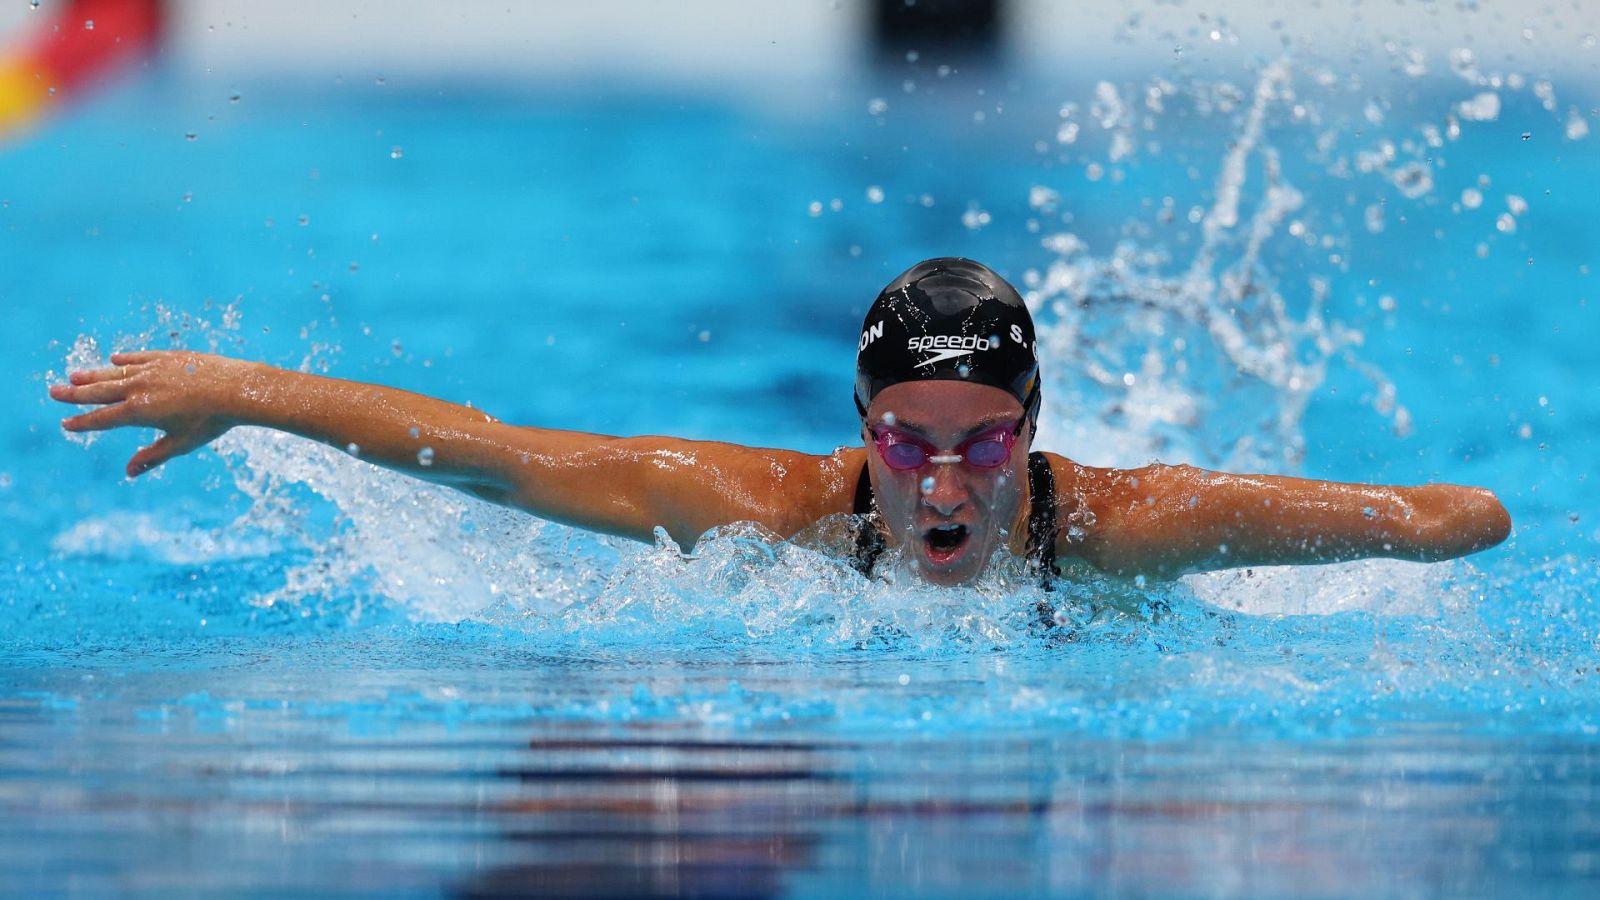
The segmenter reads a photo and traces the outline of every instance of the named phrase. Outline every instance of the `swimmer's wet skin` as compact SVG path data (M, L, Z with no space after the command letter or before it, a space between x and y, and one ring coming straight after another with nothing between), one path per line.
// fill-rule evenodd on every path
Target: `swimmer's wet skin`
M575 527L649 541L658 525L685 546L713 527L749 520L788 537L833 514L867 513L865 568L883 545L900 546L908 567L930 583L953 586L976 578L1000 548L1030 560L1048 578L1057 559L1080 559L1110 574L1169 578L1188 572L1252 565L1323 563L1377 556L1424 561L1450 559L1496 545L1510 532L1510 517L1490 490L1452 485L1382 486L1211 472L1183 465L1152 465L1136 469L1093 468L1049 452L1029 454L1040 402L1033 324L1016 290L988 268L968 259L936 259L917 264L885 288L866 316L858 346L856 398L864 444L824 456L664 437L618 437L508 425L478 410L400 390L300 373L219 356L181 351L114 353L111 368L71 373L69 384L50 386L55 400L100 407L63 420L65 430L77 432L141 426L165 432L128 461L130 478L209 443L236 425L264 426L317 440L383 466Z

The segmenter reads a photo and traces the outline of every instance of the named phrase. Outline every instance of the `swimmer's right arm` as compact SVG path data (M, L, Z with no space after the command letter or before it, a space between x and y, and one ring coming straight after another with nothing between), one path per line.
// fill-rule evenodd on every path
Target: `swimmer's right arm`
M65 430L76 432L147 426L166 433L134 454L126 468L133 478L175 457L196 450L238 425L262 426L302 436L356 454L363 460L579 528L650 541L657 525L685 546L718 525L751 520L787 537L827 514L849 510L849 479L842 474L860 469L859 448L823 456L663 437L618 438L578 432L507 425L480 410L397 389L280 369L262 364L185 351L144 351L113 354L111 368L71 373L69 384L49 388L55 400L100 407L62 420Z

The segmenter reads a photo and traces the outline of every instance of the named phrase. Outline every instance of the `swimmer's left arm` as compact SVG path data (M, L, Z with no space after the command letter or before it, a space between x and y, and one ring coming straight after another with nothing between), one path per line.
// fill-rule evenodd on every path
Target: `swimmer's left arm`
M1222 474L1187 466L1154 465L1134 470L1076 468L1074 481L1095 520L1080 540L1062 545L1061 554L1080 556L1107 572L1171 577L1189 572L1257 565L1329 563L1371 557L1385 557L1417 561L1440 561L1484 550L1503 541L1510 531L1510 517L1495 495L1486 489L1446 484L1405 487L1344 483L1275 476Z

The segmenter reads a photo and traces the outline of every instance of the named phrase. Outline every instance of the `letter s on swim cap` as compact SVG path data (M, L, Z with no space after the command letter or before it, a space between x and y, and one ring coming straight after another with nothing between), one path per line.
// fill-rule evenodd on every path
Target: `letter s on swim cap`
M856 406L863 419L874 395L890 385L910 380L961 380L1000 388L1014 396L1036 423L1040 401L1036 338L1031 316L1015 288L983 264L965 258L935 258L919 263L899 276L881 291L865 318L858 348L855 394Z

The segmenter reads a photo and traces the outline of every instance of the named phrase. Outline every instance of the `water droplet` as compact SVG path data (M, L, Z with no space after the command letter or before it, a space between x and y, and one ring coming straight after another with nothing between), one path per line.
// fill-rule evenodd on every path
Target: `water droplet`
M33 9L38 9L41 4L41 0L30 0L30 7Z
M1494 121L1501 112L1501 101L1497 93L1489 92L1481 92L1469 100L1463 101L1457 104L1457 111L1461 118L1472 121Z
M1511 234L1516 232L1517 227L1515 218L1509 213L1503 213L1496 219L1496 228L1501 232L1507 234Z
M966 378L970 377L971 367L966 363L959 364L957 369L958 375L962 378Z
M896 415L891 411L887 411L881 416L881 420L884 425L893 427L897 421Z
M404 153L403 147L397 145L392 147L389 154L391 159L395 159L397 160L402 158Z
M876 116L880 116L887 112L889 106L886 100L880 97L875 97L868 101L867 111L871 115Z
M867 187L866 196L869 202L873 204L877 204L882 203L885 197L883 189L879 186L874 185Z
M194 132L186 132L185 137L186 141L193 142L198 139L198 134Z
M961 219L962 223L968 230L977 231L988 225L992 220L991 214L975 206L970 206L963 214Z
M1373 507L1367 506L1362 509L1363 516L1368 519L1375 519L1377 516L1377 511Z
M94 30L95 26L94 20L90 19L84 21L83 26L84 30L90 31Z
M898 676L898 683L903 686L908 685L911 681L909 674L903 673Z
M1531 132L1523 132L1521 135L1521 140L1525 142L1530 141L1532 137Z
M819 217L823 210L823 205L821 201L812 201L807 208L808 214L812 217Z
M1428 166L1421 162L1410 162L1396 169L1390 179L1406 198L1416 199L1431 191L1433 184L1432 173Z
M918 51L914 50L908 50L905 57L907 62L914 63L920 59L920 55Z
M1507 207L1512 214L1516 216L1521 216L1527 212L1528 205L1524 198L1518 195L1513 194L1505 196Z
M420 435L420 431L419 427L413 426L408 429L408 436L416 440Z
M834 198L829 201L829 208L831 211L836 213L842 211L843 201L839 198Z
M432 448L424 446L418 453L417 457L418 461L421 466L428 467L432 465L434 460L434 452Z
M231 104L235 104L239 103L241 99L241 94L236 91L231 93L228 99Z
M193 196L192 192L185 192L182 196L182 202L187 204L192 202Z
M359 456L361 451L360 447L355 441L347 444L346 449L347 453L352 456Z
M1568 140L1576 141L1586 137L1589 132L1589 125L1577 108L1572 108L1569 112L1568 119L1565 126L1565 134Z
M1475 209L1482 205L1483 195L1479 190L1470 187L1463 190L1461 194L1461 203L1464 208L1469 209Z
M711 332L708 330L702 330L697 334L698 340L702 343L708 343L711 338Z
M922 494L925 495L931 494L935 489L936 483L934 476L926 476L921 481L919 486Z

